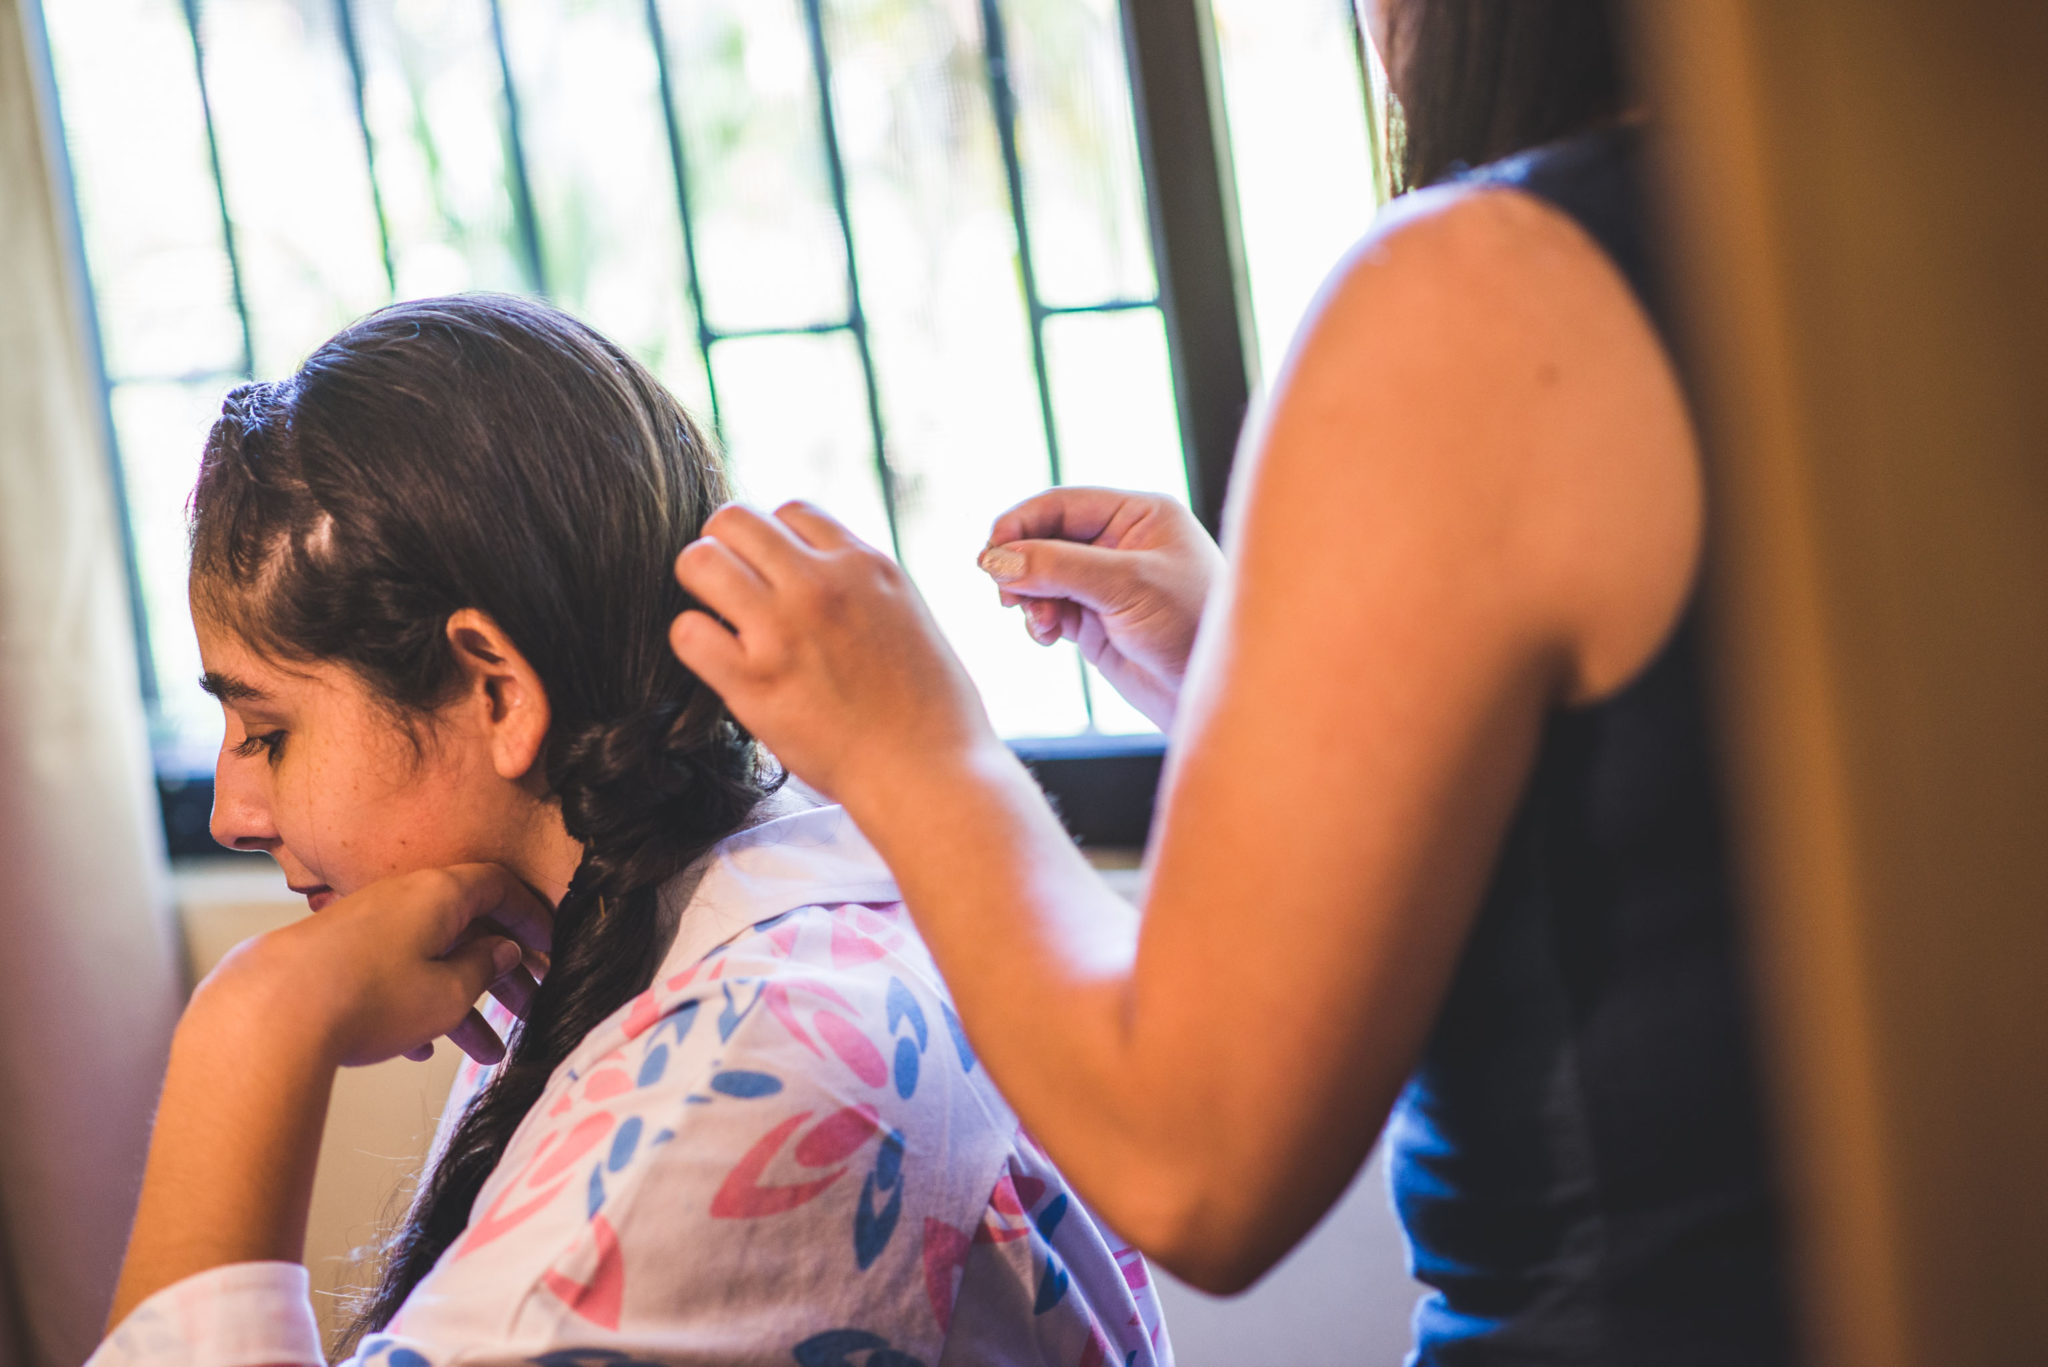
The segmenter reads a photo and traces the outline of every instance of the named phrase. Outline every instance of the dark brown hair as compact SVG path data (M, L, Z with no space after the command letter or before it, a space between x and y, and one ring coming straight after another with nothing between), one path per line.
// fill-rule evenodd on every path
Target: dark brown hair
M1616 27L1608 0L1388 0L1388 61L1400 100L1393 154L1398 190L1414 189L1433 182L1461 164L1474 167L1620 118L1630 99Z
M656 966L656 887L742 825L774 784L756 744L666 646L669 621L688 604L669 566L729 493L725 470L683 410L645 369L600 335L553 308L508 296L472 295L399 304L369 316L327 341L286 381L235 388L210 434L190 507L194 609L275 659L343 663L411 727L426 726L459 684L445 623L462 607L486 612L528 659L545 687L552 717L539 762L583 859L555 915L552 966L494 1079L466 1110L385 1254L381 1281L367 1298L350 1338L383 1325L467 1224L476 1195L553 1071L591 1029L646 986Z

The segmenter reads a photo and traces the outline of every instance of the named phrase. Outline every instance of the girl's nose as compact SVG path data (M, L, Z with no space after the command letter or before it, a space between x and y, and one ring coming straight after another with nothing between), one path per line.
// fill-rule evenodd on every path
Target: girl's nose
M237 850L268 851L275 847L279 839L265 796L259 790L262 785L251 776L238 775L236 771L246 767L225 761L216 765L214 800L209 830L217 843Z

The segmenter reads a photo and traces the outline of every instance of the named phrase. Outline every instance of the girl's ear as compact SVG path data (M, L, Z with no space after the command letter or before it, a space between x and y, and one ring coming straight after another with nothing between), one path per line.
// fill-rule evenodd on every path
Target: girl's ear
M445 629L458 667L464 679L460 702L468 706L488 736L495 773L514 782L526 779L536 766L551 720L549 701L537 673L494 620L477 609L465 608L451 614Z

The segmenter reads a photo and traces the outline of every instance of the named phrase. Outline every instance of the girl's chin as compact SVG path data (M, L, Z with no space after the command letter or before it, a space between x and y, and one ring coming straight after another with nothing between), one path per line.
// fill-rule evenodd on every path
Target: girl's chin
M306 899L311 912L319 913L338 898L339 894L330 889L325 888L307 895Z

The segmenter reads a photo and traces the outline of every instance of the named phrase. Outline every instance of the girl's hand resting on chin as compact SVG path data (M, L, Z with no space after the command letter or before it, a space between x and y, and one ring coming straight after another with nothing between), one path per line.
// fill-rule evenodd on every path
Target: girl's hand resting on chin
M1072 639L1125 699L1163 729L1170 729L1203 608L1225 565L1219 549L1187 507L1165 496L1086 487L1051 488L1013 508L997 519L979 563L999 586L1004 606L1023 606L1027 632L1043 646Z
M862 794L886 794L904 767L1009 755L994 735L977 691L901 567L815 507L792 501L769 517L741 505L727 505L706 522L703 536L680 552L675 569L680 584L707 610L685 611L672 624L670 641L681 662L720 694L738 719L795 774L821 793L857 808Z
M283 928L252 939L229 953L194 993L194 1015L242 1017L263 1033L302 1032L300 1043L329 1065L360 1066L402 1055L421 1060L431 1055L433 1039L445 1034L479 1064L494 1064L504 1056L504 1044L472 1005L487 990L522 1018L536 984L521 962L540 962L549 945L550 910L522 882L497 865L475 864L413 872L383 879Z

